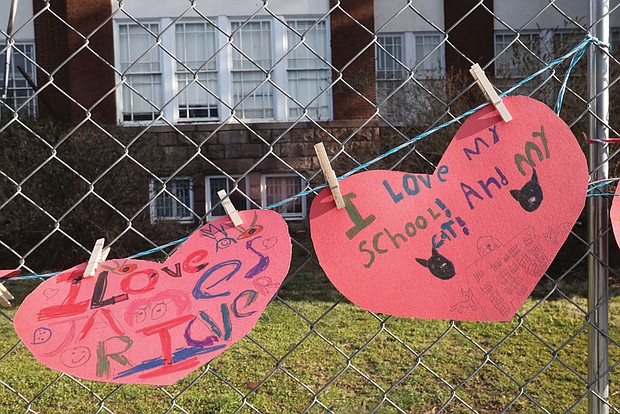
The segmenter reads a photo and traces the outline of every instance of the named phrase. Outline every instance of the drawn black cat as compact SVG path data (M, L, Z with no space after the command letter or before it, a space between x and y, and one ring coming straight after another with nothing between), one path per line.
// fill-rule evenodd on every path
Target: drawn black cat
M433 248L431 257L427 260L418 258L416 258L416 261L423 266L428 268L432 274L436 277L440 279L445 280L451 279L455 275L455 271L454 264L449 260L438 252L435 248Z
M524 184L524 186L519 190L510 190L510 194L514 197L524 210L528 212L532 212L539 208L543 200L543 193L538 181L536 170L534 169L530 180Z

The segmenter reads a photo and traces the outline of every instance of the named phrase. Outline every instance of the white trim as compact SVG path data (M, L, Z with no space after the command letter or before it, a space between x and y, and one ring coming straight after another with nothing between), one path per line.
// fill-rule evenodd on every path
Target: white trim
M220 203L219 198L213 203L214 200L211 199L211 186L210 179L212 178L227 179L226 183L227 188L225 189L228 194L231 191L229 187L229 180L239 181L239 176L213 175L205 175L205 212L207 215L207 220L212 220L223 216L217 216L210 213L211 207L214 204ZM249 175L240 180L246 184L243 186L238 184L238 190L242 192L247 197L249 196L250 188ZM250 201L246 197L245 202L245 206L234 205L237 210L247 210L251 209Z
M157 208L156 201L159 196L155 196L155 189L156 179L152 177L149 182L149 198L150 220L151 224L155 224L160 221L172 221L180 223L192 223L195 221L195 217L193 213L194 207L194 192L193 177L180 176L178 177L159 177L159 179L167 185L175 181L185 180L189 181L189 203L186 207L189 211L189 215L181 217L176 216L172 217L163 217L157 216ZM165 192L167 192L169 196L173 198L174 208L181 202L176 199L176 195L166 188Z
M227 47L228 41L228 37L223 33L230 33L231 29L230 20L223 16L219 16L215 21L222 31L216 30L216 47L218 51L218 58L216 62L218 77L218 94L220 99L218 101L218 112L219 122L230 119L232 103L232 78L231 74L232 64L232 58L231 47Z
M176 61L168 57L165 52L160 51L162 74L162 102L158 103L162 110L164 118L168 119L172 119L178 122L178 107L176 103L176 95L178 91L178 81L176 75ZM159 30L161 38L161 44L164 49L170 51L176 49L176 23L170 18L162 18ZM163 35L160 32L165 31Z
M115 93L117 125L121 125L124 123L123 118L123 104L122 87L123 89L122 78L120 72L120 34L119 25L125 23L121 20L114 20L112 25L113 31L113 47L115 75L115 80L117 87Z
M273 173L269 174L261 174L261 204L262 208L268 207L267 200L267 187L266 180L271 177L275 178L282 177L289 177L296 178L300 180L300 189L303 191L307 184L307 180L298 174L294 173ZM301 197L301 201L302 213L295 213L279 212L280 215L287 220L301 220L305 218L307 214L307 196ZM292 194L288 196L295 195Z
M154 19L142 20L137 23L133 20L127 19L119 19L114 21L113 29L114 33L114 54L115 58L116 78L119 85L116 95L117 105L117 119L120 125L137 126L145 126L153 124L164 124L160 121L149 120L131 121L124 121L123 113L124 108L123 95L123 84L120 84L121 80L120 72L122 72L121 64L120 43L120 25L134 26L157 25L157 32L160 37L165 37L161 34L162 24L162 19ZM166 81L163 71L166 58L160 47L156 48L160 61L160 74L161 78L160 91L161 96L164 97L164 84ZM163 102L153 102L161 108ZM171 30L166 30L166 35ZM152 112L156 112L154 108Z
M272 72L272 79L273 83L279 86L286 91L289 92L287 74L286 59L281 61L285 52L288 48L288 36L287 29L280 21L287 21L284 16L278 16L279 20L274 19L272 23L272 39L273 55L272 64L279 62L274 68ZM274 119L288 119L288 102L284 93L274 86L272 86L273 90L273 111ZM281 38L281 42L276 40Z

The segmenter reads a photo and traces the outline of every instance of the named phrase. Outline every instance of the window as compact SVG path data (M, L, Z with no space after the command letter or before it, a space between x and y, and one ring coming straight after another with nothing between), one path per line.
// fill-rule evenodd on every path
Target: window
M227 215L220 201L218 191L225 190L230 196L231 201L237 210L242 210L251 209L249 199L245 196L249 194L248 180L244 179L237 181L238 187L236 191L232 191L235 187L235 181L225 176L207 176L205 179L206 205L207 218L211 219Z
M294 195L300 193L306 184L304 179L297 175L291 174L270 174L261 176L261 182L262 204L263 208L267 207L285 200ZM306 197L298 197L276 208L274 210L287 219L301 219L305 217L306 213Z
M330 97L327 93L330 81L330 68L326 61L328 54L328 46L326 21L317 22L308 20L287 21L288 29L287 79L288 83L288 91L292 98L288 100L289 118L296 119L302 116L305 108L310 118L319 120L330 118L329 105Z
M182 222L193 222L194 218L192 214L193 206L193 182L192 178L186 177L171 178L166 182L167 178L160 178L160 180L151 180L150 187L150 196L152 200L150 208L151 212L151 223L161 220L172 220Z
M176 73L179 94L178 103L178 118L182 120L196 119L213 120L218 120L218 103L216 97L218 93L217 64L215 57L216 49L216 35L214 26L209 23L202 22L200 23L177 23L175 28L176 42Z
M376 51L376 56L377 62L376 66L377 86L377 92L380 103L384 100L400 86L405 77L405 69L403 65L403 35L383 35L378 37L378 45Z
M331 118L331 99L329 93L331 78L328 22L324 20L298 19L285 22L273 16L241 21L220 16L209 20L184 19L174 22L168 18L142 23L117 21L118 45L117 66L120 73L118 81L123 81L122 92L117 97L119 123L148 123L162 116L168 123L193 122L282 121L301 118L305 114L309 119L326 120Z
M541 53L541 38L539 33L533 33L521 32L518 37L513 33L497 33L495 36L495 73L497 77L521 77L531 72L533 68L538 69L541 65L537 58Z
M231 28L233 32L232 75L233 102L237 117L244 119L273 119L274 115L273 98L273 87L267 80L267 72L272 68L271 25L269 21L259 21L257 22L232 22Z
M156 44L159 28L158 24L146 24L140 25L131 23L118 25L120 53L120 71L127 78L122 88L122 121L152 121L158 116L162 100L162 69L160 48Z
M441 91L429 91L433 88L430 81L443 78L445 68L442 43L443 35L436 33L421 33L408 32L395 34L381 34L377 36L376 56L377 96L381 114L391 121L403 122L412 116L411 108L417 108L421 106L428 106L428 101L432 93L436 94ZM418 82L405 82L411 71Z
M34 92L29 81L36 82L36 67L34 61L34 44L28 43L16 43L10 52L10 66L8 76L8 87L6 93L3 89L4 85L6 57L6 51L0 55L0 95L7 95L0 107L0 114L12 113L11 109L18 111L20 115L31 116L36 116L36 98L33 98Z
M440 45L441 41L441 36L438 34L415 34L415 64L414 68L417 73L416 78L436 78L442 76L443 72L443 62Z

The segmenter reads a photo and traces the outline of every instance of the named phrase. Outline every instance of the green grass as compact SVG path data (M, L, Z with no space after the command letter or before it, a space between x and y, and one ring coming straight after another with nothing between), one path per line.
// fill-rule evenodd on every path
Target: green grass
M556 295L547 300L528 299L517 316L509 323L470 323L397 318L370 314L342 299L316 265L296 256L293 270L301 266L302 270L288 279L276 299L268 307L251 333L209 364L171 387L124 386L76 380L41 366L18 340L11 323L12 309L0 316L0 413L21 413L30 410L40 413L78 413L97 412L102 406L115 413L136 413L183 412L200 413L255 412L251 408L267 413L296 413L308 408L309 413L357 413L361 412L396 413L395 405L406 412L417 413L434 412L443 407L446 413L480 412L491 413L503 410L514 413L557 412L587 413L587 330L585 326L585 299L577 296L568 300ZM610 304L610 336L617 340L620 332L620 301L615 299ZM8 282L7 286L21 299L37 282ZM612 344L610 348L610 361L620 361L620 349ZM619 404L613 388L616 373L612 370L611 404Z

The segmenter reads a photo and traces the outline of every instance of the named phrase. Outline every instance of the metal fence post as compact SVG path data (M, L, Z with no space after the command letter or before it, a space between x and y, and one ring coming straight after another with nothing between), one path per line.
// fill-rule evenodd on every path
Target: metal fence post
M607 197L591 197L588 202L588 232L590 248L589 263L589 290L588 297L589 319L589 333L588 366L590 388L589 399L589 414L609 413L608 342L608 235L610 223ZM588 83L591 112L589 133L591 137L601 139L608 138L609 104L609 60L604 50L597 46L590 49ZM605 43L609 43L609 0L590 0L590 28L592 35ZM589 158L589 166L593 180L604 180L608 178L608 144L590 145Z

